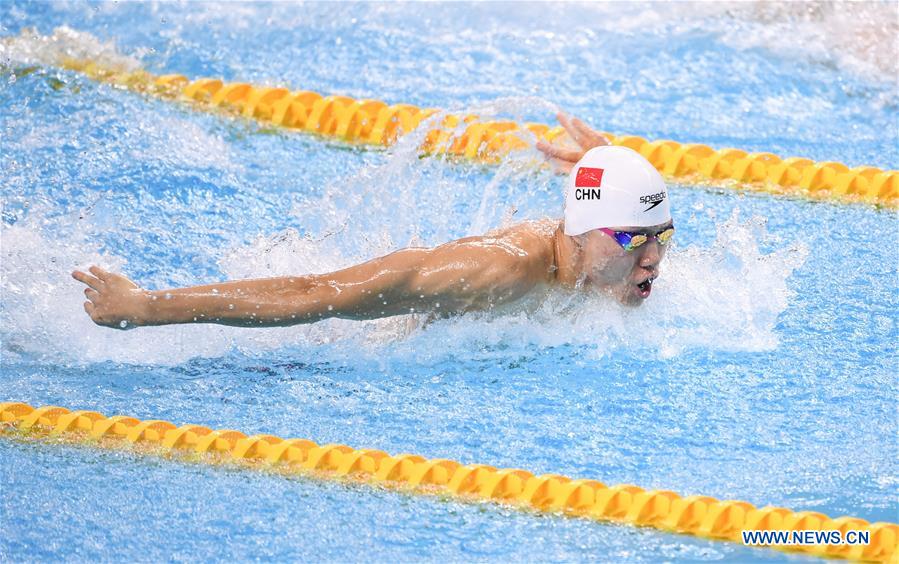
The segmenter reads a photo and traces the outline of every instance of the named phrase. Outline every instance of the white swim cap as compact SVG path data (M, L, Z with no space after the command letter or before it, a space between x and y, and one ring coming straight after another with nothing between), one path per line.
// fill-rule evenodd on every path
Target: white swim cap
M568 179L565 198L564 233L571 236L582 234L593 229L624 226L645 227L662 224L671 220L670 208L666 186L660 173L641 154L622 146L601 146L588 151L572 169Z

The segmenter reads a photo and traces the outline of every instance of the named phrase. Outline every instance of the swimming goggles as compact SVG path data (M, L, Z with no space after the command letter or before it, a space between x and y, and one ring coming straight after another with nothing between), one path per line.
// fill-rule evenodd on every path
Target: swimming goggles
M656 233L651 235L639 232L617 231L606 228L599 228L598 230L610 236L626 251L631 251L645 244L650 238L654 238L660 245L667 245L671 240L674 234L674 229L673 224Z

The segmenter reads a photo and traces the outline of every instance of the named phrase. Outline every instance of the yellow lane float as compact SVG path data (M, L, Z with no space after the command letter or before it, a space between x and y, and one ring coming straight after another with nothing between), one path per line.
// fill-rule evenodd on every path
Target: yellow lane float
M499 469L485 464L463 464L447 459L429 459L413 454L390 455L378 449L356 449L340 444L319 445L307 439L286 439L266 434L249 436L237 430L215 430L199 425L177 425L163 420L141 420L125 416L106 417L96 411L72 411L55 405L36 408L23 403L0 403L0 435L60 439L83 442L106 448L130 448L140 453L177 457L211 463L231 463L254 469L269 469L286 474L298 474L324 479L345 479L474 501L484 501L599 520L625 523L711 539L741 542L743 530L839 531L844 539L847 531L866 531L870 537L867 545L814 545L777 547L817 556L870 561L894 561L899 554L899 525L885 522L871 523L862 519L845 516L834 519L814 511L795 512L784 508L769 506L758 508L748 502L718 499L701 495L682 496L669 490L648 490L632 485L608 486L593 479L576 479L550 474L537 476L523 469Z

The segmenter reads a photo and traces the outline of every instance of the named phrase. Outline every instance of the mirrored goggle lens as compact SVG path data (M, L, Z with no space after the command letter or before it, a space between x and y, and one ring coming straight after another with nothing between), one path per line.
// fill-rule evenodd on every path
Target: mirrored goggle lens
M629 242L626 244L624 246L626 250L631 250L640 246L646 243L648 239L646 235L641 234L637 234L630 237Z
M662 245L665 245L669 243L673 237L674 233L674 228L672 227L660 233L656 236L658 243Z

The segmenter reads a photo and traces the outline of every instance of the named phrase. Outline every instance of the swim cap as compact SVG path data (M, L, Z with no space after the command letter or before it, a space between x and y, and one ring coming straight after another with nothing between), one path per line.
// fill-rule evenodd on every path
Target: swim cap
M613 227L647 227L662 224L671 220L667 190L662 176L645 158L631 149L621 146L601 146L588 151L572 169L567 182L564 218L565 227L564 233L573 237L594 229Z

